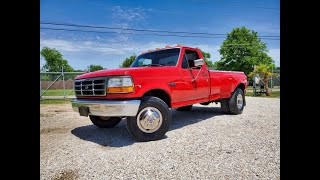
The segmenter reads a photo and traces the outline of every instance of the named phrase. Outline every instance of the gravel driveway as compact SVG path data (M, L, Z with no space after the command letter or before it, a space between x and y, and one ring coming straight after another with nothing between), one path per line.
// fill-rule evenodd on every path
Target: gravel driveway
M71 110L71 104L47 105L40 105L40 173L41 179L197 179L280 179L280 99L251 97L246 97L247 104L242 115L223 115L220 109L220 104L210 104L209 106L195 105L191 112L182 112L171 110L173 120L172 125L165 138L158 141L138 143L134 141L128 133L124 121L112 129L100 129L94 126L88 118L80 116Z

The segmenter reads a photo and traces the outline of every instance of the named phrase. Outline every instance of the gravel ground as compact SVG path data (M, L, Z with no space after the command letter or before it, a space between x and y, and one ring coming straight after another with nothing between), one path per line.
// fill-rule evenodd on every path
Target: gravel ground
M70 104L52 105L40 105L40 179L280 179L280 99L270 98L247 97L247 104L242 115L223 115L220 109L220 104L212 104L208 106L194 105L193 110L189 112L182 112L171 110L173 121L170 129L162 140L142 143L135 142L128 133L124 121L112 129L100 129L91 124L90 118L82 117L72 111Z

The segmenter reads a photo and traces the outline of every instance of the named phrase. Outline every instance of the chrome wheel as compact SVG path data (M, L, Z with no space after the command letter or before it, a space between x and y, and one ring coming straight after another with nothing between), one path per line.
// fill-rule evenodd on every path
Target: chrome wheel
M242 109L243 105L243 98L242 94L239 93L237 96L237 101L236 99L238 109Z
M143 109L142 109L137 116L137 124L140 130L146 133L152 133L156 131L161 127L162 121L163 120L161 112L157 109L153 107L147 107Z

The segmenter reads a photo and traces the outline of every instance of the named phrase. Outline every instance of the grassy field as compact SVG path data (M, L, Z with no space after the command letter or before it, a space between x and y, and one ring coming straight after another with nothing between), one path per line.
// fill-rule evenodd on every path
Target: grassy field
M50 89L46 91L43 95L44 96L63 96L64 94L64 93L63 89L50 90ZM68 89L64 92L66 92L66 95L74 95L74 91L69 89Z
M40 104L66 104L70 103L70 99L42 99L40 102Z
M246 96L261 97L272 98L280 98L280 91L273 91L272 93L271 91L271 96L266 96L265 94L261 94L257 96L254 96L254 93L252 92L248 92L247 91Z

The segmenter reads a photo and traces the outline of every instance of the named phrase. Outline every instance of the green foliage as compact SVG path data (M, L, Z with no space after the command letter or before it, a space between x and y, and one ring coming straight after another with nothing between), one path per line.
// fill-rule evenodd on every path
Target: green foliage
M211 56L209 52L205 52L201 50L200 50L203 56L206 63L207 67L214 67L213 63L211 63L213 62L208 59L211 57Z
M53 48L45 47L41 50L40 54L45 60L46 62L42 69L44 69L48 70L50 72L61 72L63 66L64 71L67 72L72 72L74 71L72 67L69 65L67 60L62 58L64 57L62 55L57 49Z
M99 70L103 70L103 67L100 65L93 65L93 64L88 67L88 68L90 72L98 71Z
M256 66L254 70L253 71L249 73L248 77L251 78L253 78L255 74L259 74L259 77L268 78L272 76L272 73L270 72L273 66L274 68L274 65L272 64L268 65L262 64L257 66Z
M130 66L136 58L136 55L135 54L131 56L130 57L125 59L119 67L123 68L130 67Z
M253 71L254 65L265 64L272 64L274 61L267 54L268 50L265 43L261 41L256 32L243 27L240 28L235 28L229 33L228 33L227 37L224 41L219 51L222 57L221 60L214 63L214 67L219 70L242 71L248 74Z

